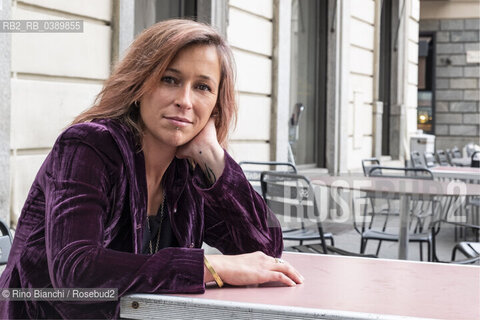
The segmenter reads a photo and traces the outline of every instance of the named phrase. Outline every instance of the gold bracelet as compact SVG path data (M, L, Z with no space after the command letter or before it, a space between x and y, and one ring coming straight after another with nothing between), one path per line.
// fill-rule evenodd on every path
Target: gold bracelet
M215 270L214 269L210 264L205 256L204 257L204 263L209 272L211 273L214 279L218 286L219 287L223 287L224 284L222 280Z

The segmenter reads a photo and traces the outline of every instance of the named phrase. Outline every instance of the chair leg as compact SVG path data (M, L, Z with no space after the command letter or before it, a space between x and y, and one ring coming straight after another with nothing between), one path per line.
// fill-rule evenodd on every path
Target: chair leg
M433 261L432 254L432 244L429 242L427 242L427 261L431 262Z
M475 225L478 225L479 223L479 207L474 208L476 209L472 209L472 212L474 212L474 214L473 216L475 220ZM475 232L475 236L476 242L479 242L480 234L480 230L477 229Z
M436 262L439 261L437 256L436 253L436 237L434 228L432 228L431 233L432 236L431 241L431 260L432 262Z
M454 242L457 242L458 240L457 230L457 226L455 224L454 229Z
M452 252L452 254L451 261L455 261L456 254L457 248L457 246L455 246Z
M379 241L376 252L376 256L380 255L379 254L380 248L381 248L382 240L379 240Z
M421 242L419 242L419 247L420 261L423 261L423 243Z
M427 261L431 262L433 261L432 252L432 243L429 241L427 241Z
M360 253L363 254L364 254L365 250L366 250L367 240L366 240L362 238L361 240L361 244Z

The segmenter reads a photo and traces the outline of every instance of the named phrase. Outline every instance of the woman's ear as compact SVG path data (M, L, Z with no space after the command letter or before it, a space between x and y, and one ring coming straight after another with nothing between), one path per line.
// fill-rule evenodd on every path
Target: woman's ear
M214 118L218 117L219 113L219 109L218 105L216 105L213 110L211 114L211 117Z

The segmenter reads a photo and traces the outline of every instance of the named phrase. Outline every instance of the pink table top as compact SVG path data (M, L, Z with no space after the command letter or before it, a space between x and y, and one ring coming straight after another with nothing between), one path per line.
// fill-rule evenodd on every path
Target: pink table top
M306 279L304 284L293 287L240 287L208 288L205 294L193 295L179 295L184 297L272 305L329 310L336 310L374 314L446 319L480 319L480 267L394 260L360 258L325 255L285 253L283 258L288 261L302 273Z

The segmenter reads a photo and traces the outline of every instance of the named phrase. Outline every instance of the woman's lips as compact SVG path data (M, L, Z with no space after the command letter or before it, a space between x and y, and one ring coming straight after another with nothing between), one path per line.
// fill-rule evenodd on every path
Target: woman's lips
M163 117L173 125L177 127L185 127L193 123L189 120L185 118L177 117Z

